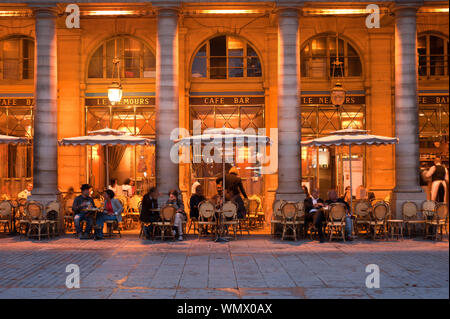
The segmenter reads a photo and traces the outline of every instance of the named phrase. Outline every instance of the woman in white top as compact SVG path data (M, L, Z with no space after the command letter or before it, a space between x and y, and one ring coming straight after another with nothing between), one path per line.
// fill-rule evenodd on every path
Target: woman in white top
M115 196L121 196L122 194L122 190L121 186L118 185L117 180L118 179L114 178L112 180L111 178L111 183L108 187L108 189L112 190L115 194Z
M121 188L122 192L122 194L126 196L131 197L134 195L133 192L133 187L129 184L131 184L131 180L128 178L127 178Z

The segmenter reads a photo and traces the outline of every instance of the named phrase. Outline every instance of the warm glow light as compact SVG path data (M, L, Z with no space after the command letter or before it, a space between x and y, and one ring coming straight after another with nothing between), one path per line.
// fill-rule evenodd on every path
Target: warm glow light
M7 10L0 10L0 17L23 17L32 16L32 11L30 10L11 10L13 11Z
M368 13L365 8L357 9L338 9L308 8L303 8L303 13L311 15L340 15L361 14L366 14Z
M240 9L219 9L215 10L195 10L194 13L201 14L247 14L258 13L262 13L264 12L260 10Z
M449 13L449 9L448 7L446 8L423 8L419 9L419 12L430 13Z
M111 86L108 89L108 97L111 103L114 104L120 102L122 98L122 89L119 83L117 82L113 82Z
M362 126L362 122L358 120L343 120L342 122L342 126L343 128L347 128L360 129Z
M96 10L92 11L82 11L82 15L93 16L106 16L113 15L111 16L118 15L134 15L139 14L139 11L129 10Z

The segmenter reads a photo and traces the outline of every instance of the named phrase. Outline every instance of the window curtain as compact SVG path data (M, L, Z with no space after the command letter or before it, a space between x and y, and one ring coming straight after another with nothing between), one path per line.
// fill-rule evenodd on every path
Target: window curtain
M121 145L116 145L112 146L107 146L108 148L108 157L109 165L110 179L112 175L112 172L116 170L117 169L124 154L127 146Z

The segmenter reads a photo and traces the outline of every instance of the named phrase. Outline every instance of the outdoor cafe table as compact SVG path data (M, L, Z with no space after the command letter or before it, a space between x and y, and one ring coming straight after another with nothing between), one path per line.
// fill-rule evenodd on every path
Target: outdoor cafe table
M103 210L103 208L99 207L100 208L93 207L89 208L81 209L81 212L87 213L88 215L92 215L93 219L93 225L92 229L95 229L96 225L96 222L97 214L102 212Z

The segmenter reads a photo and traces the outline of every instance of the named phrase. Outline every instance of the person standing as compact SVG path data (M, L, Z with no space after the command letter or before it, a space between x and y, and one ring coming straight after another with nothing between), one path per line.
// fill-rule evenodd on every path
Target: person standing
M247 199L248 197L243 186L241 178L239 177L237 168L234 166L230 168L228 173L225 177L225 191L229 191L232 197L232 201L236 204L238 208L237 215L238 219L241 219L245 217L246 213L244 202L240 194ZM223 188L223 177L216 178L216 184L222 184Z
M447 203L448 193L448 189L447 185L449 182L449 176L448 169L441 164L441 159L437 157L434 161L434 166L431 167L425 175L426 179L431 177L431 200L441 202ZM438 193L441 186L444 190L444 195L438 196Z
M76 235L81 239L88 239L91 231L92 230L93 220L91 213L84 211L84 209L91 208L95 208L94 200L90 196L90 192L91 186L87 184L83 184L81 187L81 195L77 196L74 200L72 207L72 211L74 212L74 222L76 229ZM87 224L85 232L83 232L80 223L85 220Z
M156 187L151 187L146 195L144 195L142 202L142 207L139 219L142 223L151 224L147 226L143 226L144 235L148 239L152 238L153 227L152 223L159 221L159 212L157 211L158 207L158 202L157 200L160 195Z
M96 222L96 229L95 240L99 240L103 239L103 230L104 222L109 220L116 221L118 223L122 221L122 217L121 215L123 208L119 200L114 198L115 194L112 190L109 189L104 192L104 211L97 215Z

